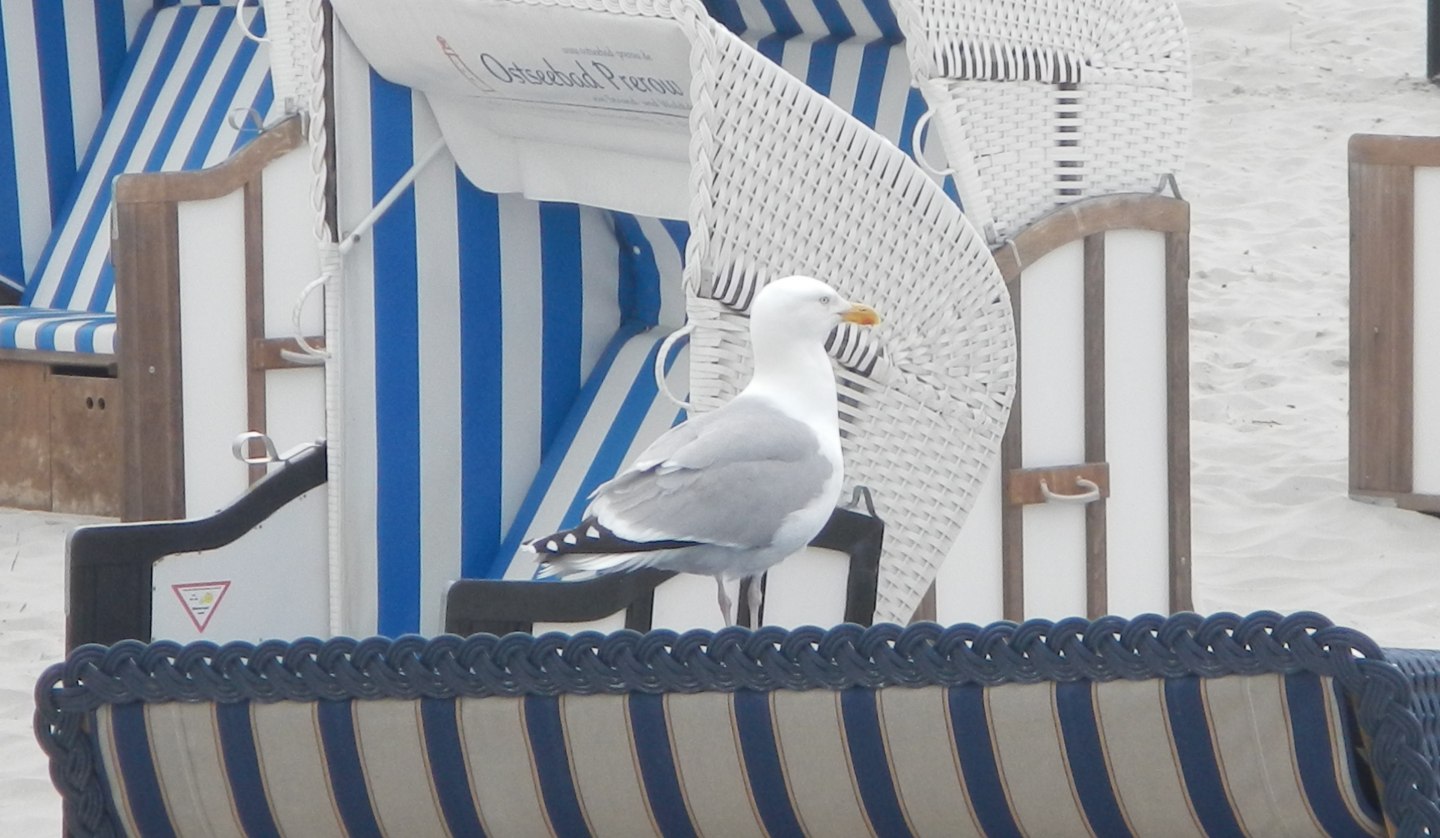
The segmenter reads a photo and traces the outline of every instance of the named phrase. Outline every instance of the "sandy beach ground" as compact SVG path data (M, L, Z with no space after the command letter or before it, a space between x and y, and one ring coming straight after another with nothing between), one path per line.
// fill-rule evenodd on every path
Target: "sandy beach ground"
M1190 31L1195 93L1191 158L1180 185L1193 206L1191 310L1194 591L1198 611L1315 610L1370 633L1385 646L1440 647L1440 519L1350 501L1347 497L1348 233L1346 142L1356 132L1440 135L1440 89L1424 81L1424 3L1419 0L1182 0L1180 7ZM32 687L44 667L62 656L64 538L70 529L90 518L0 511L0 836L56 835L59 830L59 805L31 731Z

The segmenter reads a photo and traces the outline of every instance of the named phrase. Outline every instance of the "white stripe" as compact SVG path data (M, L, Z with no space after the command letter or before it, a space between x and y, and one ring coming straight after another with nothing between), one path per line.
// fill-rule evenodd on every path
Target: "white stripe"
M683 254L659 219L639 216L638 220L642 232L651 245L660 279L661 302L659 316L659 325L671 329L677 328L684 324L686 317L683 283Z
M38 60L35 48L35 28L31 3L0 3L5 35L5 47L16 158L17 189L21 218L21 235L26 273L31 274L51 226L48 176L49 166L43 130L43 115Z
M904 114L909 101L910 89L910 72L904 49L896 48L890 50L885 72L874 130L898 145L904 128Z
M251 57L241 83L225 108L227 116L211 145L203 163L206 168L218 165L231 156L240 130L233 126L229 115L238 109L251 107L269 70L268 48L262 45ZM267 112L258 114L261 124L266 124L277 108L273 98ZM247 116L241 125L252 131L254 127Z
M502 363L503 408L501 434L502 448L501 526L503 532L512 525L540 460L540 430L539 415L541 383L536 366L544 351L541 326L543 314L541 272L539 208L535 203L516 195L501 195L498 200L501 240L504 244L501 256L502 287L501 326L504 343Z
M100 117L102 88L100 76L98 37L93 4L82 5L71 3L65 7L66 22L67 62L69 66L72 126L77 164L83 160Z
M346 632L363 636L374 632L377 618L376 476L374 272L372 239L365 236L344 261L342 278L345 288L343 299L344 354L335 367L341 379L337 388L343 401L340 412L345 418L341 456L347 478L340 487L340 527L345 533L346 596L344 622ZM335 111L337 152L341 160L364 161L342 168L338 192L338 211L341 229L348 230L369 212L372 194L369 77L367 66L342 28L336 25Z
M229 69L244 38L231 26L217 49L196 91L194 102L208 104L214 101L226 73ZM162 169L177 170L181 168L200 130L208 108L191 106L182 120L171 148L162 164ZM202 22L192 29L192 39L197 33L202 41L206 31L196 33L196 29L209 28ZM182 76L189 70L188 65L177 65L177 74ZM222 144L216 141L211 149Z
M619 281L618 241L610 213L588 206L579 206L584 299L582 309L581 381L588 379L601 355L611 342L620 324L620 312L617 304Z
M861 69L866 43L853 39L840 45L836 50L829 98L849 113L853 113ZM904 52L902 47L894 47L891 52Z
M419 345L421 507L420 511L420 631L435 634L443 629L442 592L444 583L459 576L461 551L461 458L455 455L461 440L461 340L456 175L453 159L446 153L425 169L415 183L417 244ZM414 95L414 156L418 156L441 135L423 96Z
M830 30L814 4L812 0L797 0L797 2L788 2L786 5L804 33L819 37L829 34ZM791 41L797 41L803 39L797 38Z

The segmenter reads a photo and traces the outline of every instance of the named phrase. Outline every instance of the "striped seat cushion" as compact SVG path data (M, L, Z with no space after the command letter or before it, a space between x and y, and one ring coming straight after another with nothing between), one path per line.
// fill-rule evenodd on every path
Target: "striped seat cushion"
M133 44L65 206L20 300L22 306L37 310L28 318L16 309L6 312L17 328L0 330L0 347L83 352L114 352L115 278L110 256L110 223L113 178L120 173L194 170L219 164L260 132L259 121L271 116L275 106L264 49L244 37L234 23L236 8L216 5L181 5L154 11L141 21ZM103 315L90 322L97 339L63 339L64 327L49 328L57 310ZM254 119L235 119L236 111L253 111ZM263 18L257 16L251 27L263 33Z
M197 834L584 835L1046 835L1380 835L1384 830L1353 753L1349 716L1330 679L1306 674L1018 685L676 694L584 695L213 704L111 704L98 709L93 733L118 818L131 835Z
M110 355L115 353L115 315L110 313L97 313L15 306L0 306L0 349L13 349Z

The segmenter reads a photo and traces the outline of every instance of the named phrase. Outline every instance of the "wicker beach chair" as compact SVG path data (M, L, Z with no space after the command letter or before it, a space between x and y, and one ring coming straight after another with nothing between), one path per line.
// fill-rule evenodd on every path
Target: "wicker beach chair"
M1435 759L1434 653L1381 650L1369 638L1312 614L1259 613L1243 619L1231 614L967 625L703 632L524 635L214 644L138 643L80 647L40 677L34 727L73 834L424 835L1218 835L1434 835L1440 828Z
M1112 193L1156 190L1165 176L1176 174L1184 152L1190 94L1187 42L1183 24L1173 3L1148 0L984 0L962 3L939 0L895 0L893 8L904 33L915 80L930 108L929 129L943 151L968 216L995 242L1004 240L1054 208L1082 198ZM917 159L926 160L924 149L916 147Z
M842 427L849 485L868 485L887 528L875 617L881 620L908 620L961 526L987 468L996 457L1013 386L1014 338L1006 290L987 248L952 200L899 149L712 19L697 2L614 4L568 0L537 9L523 3L506 4L514 24L536 33L541 13L572 26L589 20L612 27L630 20L635 38L656 38L658 55L677 33L689 49L687 239L683 279L688 317L689 403L697 410L711 409L731 397L748 376L746 308L761 284L795 272L823 277L845 295L871 302L884 312L888 324L875 339L858 332L838 331L830 347L841 367ZM369 3L336 3L338 14L378 72L426 93L427 78L407 75L402 59L380 56L384 41L356 24ZM473 179L483 188L517 189L507 167L491 186L483 169ZM439 113L442 127L456 118Z

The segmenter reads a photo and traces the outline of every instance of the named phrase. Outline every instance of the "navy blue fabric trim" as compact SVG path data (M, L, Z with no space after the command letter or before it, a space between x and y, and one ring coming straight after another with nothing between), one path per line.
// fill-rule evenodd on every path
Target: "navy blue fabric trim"
M879 836L908 836L912 834L900 804L885 746L885 739L879 721L876 693L869 689L851 688L841 692L841 709L851 764L869 820Z
M697 835L680 785L669 738L663 696L635 693L628 696L628 707L634 739L634 746L651 811L662 834L669 838L693 838Z
M580 210L576 205L541 201L539 205L539 221L541 233L541 258L543 355L541 361L541 451L546 452L555 440L581 386L581 351L584 326L583 319L584 291Z
M1244 833L1237 820L1220 772L1203 700L1201 679L1193 676L1165 679L1164 696L1170 730L1185 781L1185 790L1204 829L1209 836L1242 838Z
M764 826L770 835L791 836L804 834L798 821L789 795L773 729L768 693L742 689L733 694L733 706L749 787Z
M1070 772L1086 817L1095 833L1110 838L1125 838L1131 834L1119 805L1106 761L1094 704L1093 681L1056 684L1056 703Z
M32 0L41 97L42 125L47 155L47 168L52 225L57 218L76 172L76 138L74 132L74 119L64 4L53 0Z
M1344 804L1337 778L1338 774L1331 749L1331 726L1326 712L1325 687L1317 676L1307 673L1296 673L1284 676L1286 698L1292 729L1291 733L1304 790L1311 809L1325 830L1332 836L1366 836L1370 834Z
M352 838L381 838L382 834L375 816L358 747L353 714L353 700L336 701L322 700L317 703L317 716L333 797L348 835Z
M373 228L375 285L374 304L376 334L387 335L384 356L375 362L377 508L384 511L376 520L379 633L392 636L418 630L420 617L420 508L421 504L418 287L415 199L413 189L400 196ZM372 144L372 202L377 202L413 164L412 91L384 80L371 71L371 132L386 141Z
M581 809L570 766L557 697L530 695L523 699L526 733L537 770L540 788L549 819L556 833L562 836L587 836L591 834Z
M955 743L967 792L977 820L986 834L998 838L1021 838L1022 834L1014 821L993 751L982 687L975 685L963 685L950 688L947 696Z
M469 776L457 719L459 704L455 699L421 698L420 710L430 773L447 826L454 835L484 838L485 834L470 787Z
M232 794L241 824L249 838L281 838L271 811L259 764L251 721L251 703L247 702L217 705L214 710L222 755Z
M153 760L147 729L143 703L133 702L113 706L111 715L116 759L119 764L132 816L143 838L173 838L176 834L163 801L163 795Z
M474 579L487 575L503 535L501 516L502 503L504 387L502 382L504 342L502 291L501 240L498 197L471 184L456 168L457 228L465 231L458 244L461 363L461 576Z

